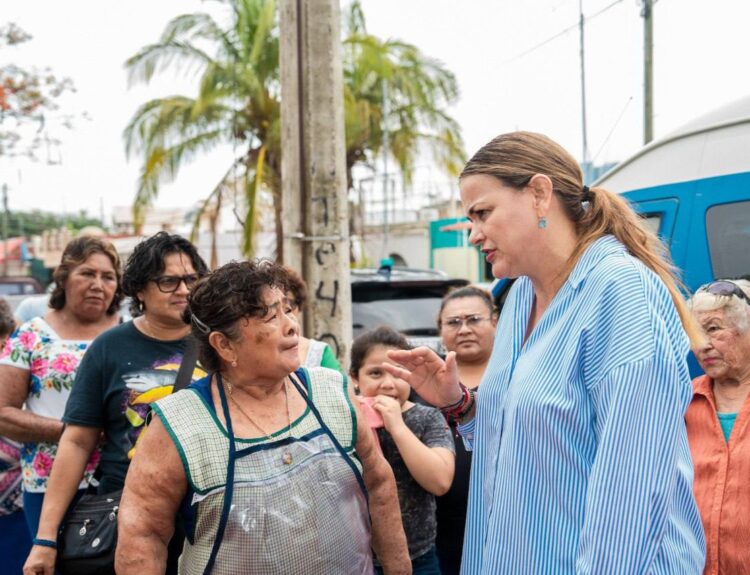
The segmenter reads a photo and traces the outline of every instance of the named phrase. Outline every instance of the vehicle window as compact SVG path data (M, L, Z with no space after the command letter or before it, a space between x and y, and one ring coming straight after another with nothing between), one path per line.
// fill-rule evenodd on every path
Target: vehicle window
M353 324L353 333L355 337L368 330L384 325L389 326L407 335L416 336L434 336L438 334L437 327L437 318L441 302L441 298L415 298L411 299L399 299L379 300L367 302L353 302L352 306Z
M642 219L647 228L655 234L658 235L660 230L661 224L663 217L663 213L648 213L644 214L641 214Z
M745 201L711 206L706 213L706 226L713 273L715 278L735 278L750 274L750 251L748 247L750 243L750 201Z
M22 286L18 284L10 283L0 283L0 295L4 296L7 295L18 295L22 294Z

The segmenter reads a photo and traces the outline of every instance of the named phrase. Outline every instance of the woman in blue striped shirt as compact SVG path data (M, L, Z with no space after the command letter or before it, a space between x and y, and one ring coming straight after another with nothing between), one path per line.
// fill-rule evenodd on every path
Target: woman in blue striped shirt
M426 401L461 419L460 432L469 448L474 450L462 571L464 575L511 573L700 574L704 565L705 543L699 515L692 492L693 473L683 417L692 395L686 360L690 339L700 337L687 312L670 265L661 256L666 250L622 198L601 188L589 189L573 156L541 134L519 132L498 136L476 153L460 176L461 199L472 224L470 241L481 248L496 277L518 277L504 306L489 366L477 395L459 383L453 353L443 361L427 348L388 354L402 366L388 369L407 380Z

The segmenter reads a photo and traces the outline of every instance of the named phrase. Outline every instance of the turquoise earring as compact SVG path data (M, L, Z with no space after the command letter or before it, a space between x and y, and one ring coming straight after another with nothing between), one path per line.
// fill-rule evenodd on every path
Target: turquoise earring
M546 217L540 217L538 223L538 227L542 229L546 228L547 226L547 222Z

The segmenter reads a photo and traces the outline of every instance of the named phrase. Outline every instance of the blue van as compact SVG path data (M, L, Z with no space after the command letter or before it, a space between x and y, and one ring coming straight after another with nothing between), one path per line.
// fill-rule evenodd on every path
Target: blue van
M652 142L630 158L620 163L591 185L622 194L669 247L671 257L686 288L692 293L702 285L715 279L744 277L750 280L750 95L696 119L665 138ZM513 281L501 278L493 284L492 292L499 304L503 301ZM691 352L689 360L691 375L696 376L702 371Z
M672 134L648 145L629 159L619 164L593 184L623 194L669 247L673 262L680 271L685 286L692 292L703 284L719 278L737 278L750 274L750 96L694 120Z
M678 269L685 287L691 292L714 279L750 277L750 95L698 118L671 134L646 146L630 158L620 163L592 184L622 194L645 219L651 229L657 232L669 248L673 263ZM493 284L493 294L501 300L513 282L503 278Z

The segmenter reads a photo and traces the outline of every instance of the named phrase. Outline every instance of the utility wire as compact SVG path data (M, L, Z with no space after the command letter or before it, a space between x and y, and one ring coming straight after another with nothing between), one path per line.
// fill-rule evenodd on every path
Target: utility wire
M626 102L620 114L616 120L601 146L593 158L590 163L593 165L595 164L596 160L604 149L623 117L628 107L633 100L633 96L630 96Z
M511 63L533 52L558 38L579 27L580 23L577 22L550 37L515 56L505 61L506 64ZM584 18L584 21L589 21L599 16L624 0L614 0L613 2L591 15Z

